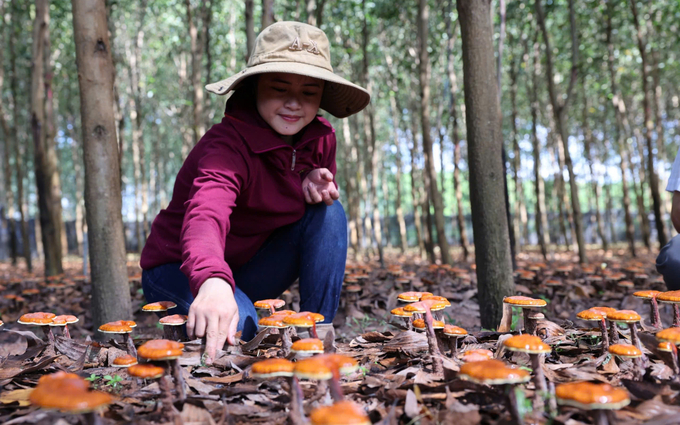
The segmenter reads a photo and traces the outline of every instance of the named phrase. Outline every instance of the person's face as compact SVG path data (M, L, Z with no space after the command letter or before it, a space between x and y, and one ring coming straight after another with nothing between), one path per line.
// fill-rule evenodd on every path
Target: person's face
M291 136L296 134L312 121L317 114L322 97L324 81L316 78L286 73L268 73L259 75L257 87L257 109L262 118L278 133L284 136Z

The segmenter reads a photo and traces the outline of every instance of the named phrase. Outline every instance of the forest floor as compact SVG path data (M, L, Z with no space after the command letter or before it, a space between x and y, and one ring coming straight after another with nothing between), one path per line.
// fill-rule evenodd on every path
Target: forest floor
M77 424L83 417L34 407L27 399L41 376L61 370L72 371L89 380L91 387L114 394L115 400L103 413L103 423L280 424L288 422L290 397L285 379L255 380L249 376L250 365L263 359L280 356L280 336L260 334L258 341L221 351L212 365L201 364L202 341L185 341L184 353L179 360L186 385L186 400L163 404L158 382L133 379L123 369L111 367L113 359L126 353L124 344L111 340L100 345L91 341L90 287L78 261L69 261L64 276L49 282L0 263L1 292L0 317L5 324L0 334L0 424ZM502 344L509 334L481 330L473 264L460 262L454 268L431 266L417 257L390 254L384 270L375 263L348 263L347 270L362 286L359 294L343 293L333 332L324 334L325 349L353 357L360 365L356 371L341 378L345 397L362 405L374 424L490 424L515 423L505 405L507 392L497 387L476 384L459 378L460 353L479 348L491 350L495 357L530 370L529 355L507 351ZM679 382L656 347L655 330L649 326L650 305L631 295L636 289L666 290L654 267L654 256L650 254L631 259L622 253L603 255L601 251L591 251L589 265L580 267L572 253L555 254L545 265L537 254L520 253L517 267L532 273L516 273L516 294L546 299L545 319L538 321L537 335L553 348L541 368L551 384L583 380L608 383L628 390L632 404L609 414L612 424L680 424ZM459 341L458 356L451 356L447 347L442 347L443 374L434 374L425 334L405 330L403 320L391 318L390 310L398 306L397 294L405 290L428 291L448 298L452 306L444 311L444 321L468 329L469 336ZM636 380L635 363L600 354L599 330L576 318L577 312L595 306L635 310L642 316L640 338L648 358L643 378ZM592 413L573 407L555 406L551 391L538 394L532 381L514 390L518 408L526 423L593 424ZM22 314L35 311L77 315L81 321L70 326L72 339L66 339L56 331L55 350L51 352L41 330L15 323ZM164 338L156 315L142 312L143 299L138 266L131 260L129 268L134 318L138 325L132 335L137 346L150 339ZM332 403L324 387L313 381L302 381L305 415L316 407ZM299 308L296 287L283 294L287 310ZM664 327L671 326L672 308L660 307ZM523 327L517 310L510 334ZM634 289L617 286L622 280L634 281ZM39 289L36 295L20 294L27 289ZM619 332L623 341L630 333L625 328ZM559 286L544 285L550 279L559 281ZM22 295L25 300L8 299L13 295ZM409 277L409 283L398 283L399 278Z

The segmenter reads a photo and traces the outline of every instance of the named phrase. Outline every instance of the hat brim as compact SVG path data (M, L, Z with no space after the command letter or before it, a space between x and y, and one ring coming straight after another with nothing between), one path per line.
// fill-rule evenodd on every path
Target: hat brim
M270 62L246 68L229 78L205 86L207 91L220 95L224 95L235 89L245 78L260 74L280 72L306 76L321 79L326 82L321 102L320 108L325 110L337 118L345 118L362 110L370 103L370 92L327 70L316 66L294 62Z

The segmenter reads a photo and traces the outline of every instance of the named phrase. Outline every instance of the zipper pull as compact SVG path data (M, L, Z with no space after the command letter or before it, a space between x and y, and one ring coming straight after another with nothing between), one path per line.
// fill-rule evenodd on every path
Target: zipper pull
M295 166L296 162L296 149L293 149L292 156L291 171L294 171Z

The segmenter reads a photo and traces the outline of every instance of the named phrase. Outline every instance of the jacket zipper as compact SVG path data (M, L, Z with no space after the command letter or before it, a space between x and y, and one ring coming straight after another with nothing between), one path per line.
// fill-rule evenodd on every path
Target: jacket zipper
M292 154L292 160L291 167L291 171L294 171L295 166L296 162L296 149L293 149Z

